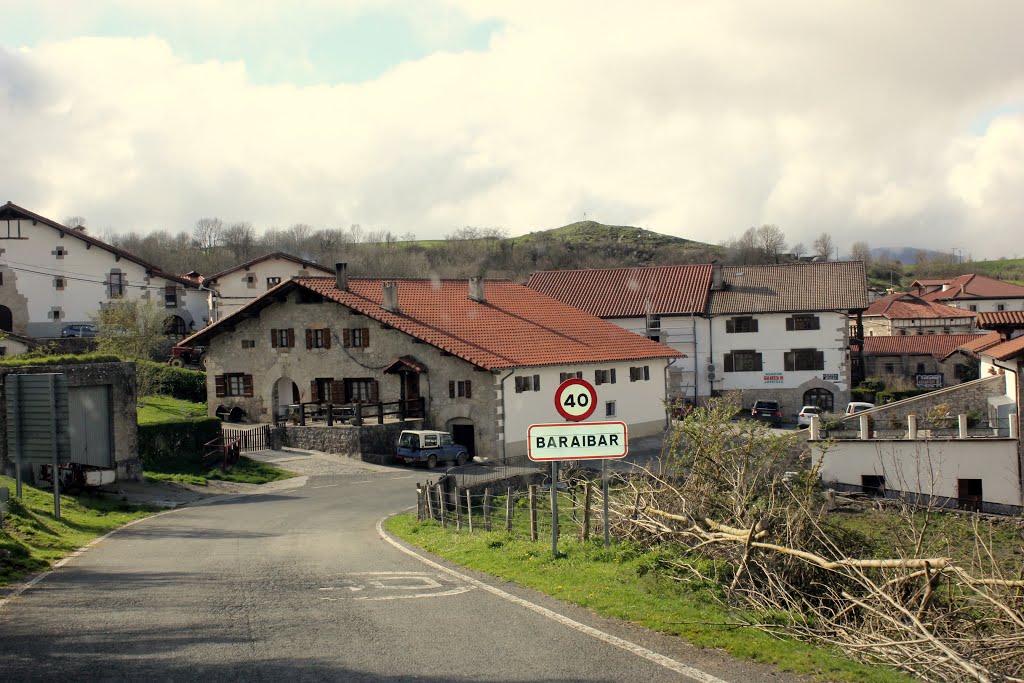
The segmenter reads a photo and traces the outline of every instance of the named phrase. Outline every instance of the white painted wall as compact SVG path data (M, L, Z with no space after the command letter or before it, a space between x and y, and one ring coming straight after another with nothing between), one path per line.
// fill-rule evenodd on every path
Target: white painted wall
M520 368L506 378L508 371L495 374L495 385L499 398L504 395L502 427L506 444L524 444L530 424L567 422L556 410L554 399L555 391L560 383L560 373L582 371L584 380L595 384L595 370L616 369L616 384L594 385L599 400L594 414L586 421L625 421L631 438L660 432L665 427L665 376L666 358L641 361ZM540 375L540 391L515 392L515 377ZM630 382L629 367L641 367L645 365L649 367L650 380ZM609 400L615 402L616 413L613 417L606 414L606 404Z
M813 379L836 374L836 379L826 379L844 391L849 389L849 369L846 361L848 338L848 318L844 313L822 312L817 314L820 320L820 330L786 331L786 319L791 315L779 313L753 315L758 321L758 333L726 333L726 321L733 316L718 316L712 319L713 351L714 364L723 370L717 376L722 378L721 382L715 382L715 388L726 391L756 389L794 389ZM824 352L824 369L815 371L784 371L784 354L790 350L813 348ZM762 353L763 371L724 372L723 361L725 354L734 350L754 350Z
M1023 506L1024 502L1019 484L1016 439L976 439L934 441L837 441L823 453L818 445L812 444L817 457L822 457L821 479L826 485L837 483L860 486L862 475L884 475L887 489L957 498L957 479L982 479L983 501L1008 505Z
M660 329L648 331L645 317L617 318L607 319L612 323L642 336L657 333L659 342L683 353L687 357L677 359L670 365L668 390L670 396L680 396L685 398L706 397L711 393L707 378L708 350L710 332L707 320L701 316L667 316L660 317Z
M0 340L0 358L14 356L28 351L28 344L20 340L9 337L6 337Z
M971 310L970 306L975 305L977 312L993 312L1001 310L1009 311L1014 310L1024 310L1024 298L1014 298L1012 299L981 299L966 301L947 301L939 302L955 308L966 310ZM1003 306L1002 310L998 306Z
M177 315L185 319L186 329L197 330L206 325L207 303L199 290L155 275L148 276L144 267L103 248L77 238L75 230L60 231L46 224L29 220L0 221L0 238L10 234L21 238L0 239L0 271L3 275L3 283L0 287L0 303L11 308L14 315L14 332L34 337L59 337L61 328L68 323L88 323L104 303L111 301L108 284L111 271L123 273L124 297L130 299L151 298L163 306L165 285L174 284L177 289L177 306L165 309L168 315ZM58 278L65 278L63 289L57 287Z
M288 259L274 257L254 264L246 269L240 269L226 274L216 280L206 281L204 285L216 291L210 295L209 303L212 320L218 320L229 315L269 289L268 278L277 277L282 282L296 276L318 276L333 275L335 273L311 266L304 268L300 264Z

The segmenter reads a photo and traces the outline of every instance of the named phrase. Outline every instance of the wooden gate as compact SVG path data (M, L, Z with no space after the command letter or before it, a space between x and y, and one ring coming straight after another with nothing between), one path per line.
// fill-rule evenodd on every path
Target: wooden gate
M241 452L248 452L268 449L270 445L270 424L265 424L250 426L232 426L222 425L222 435L225 442L232 440L238 440Z

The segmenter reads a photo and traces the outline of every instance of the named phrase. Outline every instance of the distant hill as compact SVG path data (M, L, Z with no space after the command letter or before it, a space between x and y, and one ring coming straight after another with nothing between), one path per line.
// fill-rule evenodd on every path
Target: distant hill
M589 220L572 223L558 228L528 233L511 239L518 244L527 244L533 241L555 239L583 244L597 242L613 242L651 246L678 246L691 245L696 248L718 249L716 246L631 226L608 225Z
M878 247L870 249L870 252L873 258L878 259L897 261L904 265L911 265L915 263L922 252L930 259L949 255L949 252L940 252L928 249L924 249L912 247Z

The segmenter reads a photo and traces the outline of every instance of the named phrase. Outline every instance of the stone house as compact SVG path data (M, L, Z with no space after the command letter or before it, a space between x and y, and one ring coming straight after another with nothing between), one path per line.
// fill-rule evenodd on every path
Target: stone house
M887 380L897 377L904 378L917 387L933 389L960 383L978 378L978 364L973 354L961 347L986 336L982 334L950 334L946 335L879 336L869 336L864 339L864 368L867 377L876 377Z
M31 337L58 337L66 324L91 322L91 317L109 302L128 299L154 300L165 312L167 332L179 339L207 324L207 304L198 284L191 280L164 272L159 267L87 234L83 227L71 228L9 202L0 206L0 330Z
M866 337L893 335L960 335L973 333L976 313L926 300L908 293L897 292L874 300L864 312L862 318Z
M309 261L283 252L274 252L256 258L207 277L201 277L202 284L208 291L209 320L216 321L234 312L274 286L292 277L334 275L332 270Z
M666 427L666 380L669 365L683 354L510 281L348 278L345 264L339 264L334 277L296 277L278 284L248 304L182 342L207 346L209 413L240 406L253 421L270 422L286 414L289 404L314 402L338 404L373 404L424 399L424 427L448 430L474 454L494 458L524 454L530 424L562 421L554 407L554 391L563 379L580 376L596 384L600 404L593 418L626 422L631 437L658 434Z
M788 413L795 413L802 404L818 404L829 410L848 402L851 377L849 315L855 316L867 308L866 279L862 262L816 262L772 265L730 266L704 265L542 272L532 274L528 286L676 349L688 357L671 369L670 395L695 402L726 392L738 392L744 407L759 399L780 400Z

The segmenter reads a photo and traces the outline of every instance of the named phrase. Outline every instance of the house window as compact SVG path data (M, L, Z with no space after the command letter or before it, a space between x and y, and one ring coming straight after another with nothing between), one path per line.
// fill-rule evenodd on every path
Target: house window
M241 345L243 349L250 349L255 348L255 340L249 339L241 339Z
M472 398L472 393L471 380L466 380L462 381L449 381L449 390L450 398Z
M982 479L958 479L958 507L962 509L970 510L978 512L982 511L983 492Z
M56 290L63 291L66 286L66 282L65 278L59 277L54 279L54 285Z
M228 396L249 397L253 396L253 386L252 375L240 373L229 373L215 376L215 392L218 397Z
M267 290L275 286L281 282L281 277L267 277L266 280Z
M607 401L605 404L605 417L614 417L616 414L616 401Z
M59 308L54 308L49 312L49 316L54 321L62 319L62 310Z
M179 316L172 315L165 318L164 323L164 334L168 336L173 336L179 339L183 338L187 333L185 321Z
M345 403L357 403L378 402L378 386L376 380L369 378L354 378L352 379L345 379L344 383L345 389Z
M294 347L294 330L290 328L283 328L279 329L271 329L271 344L272 348L290 348Z
M1005 304L997 304L996 309L998 311L1004 311L1005 309ZM972 481L976 481L974 480L969 480Z
M255 288L256 284L256 275L252 273L246 274L246 284L247 288Z
M51 253L58 259L62 259L68 254L68 250L63 246L57 246Z
M648 381L650 378L649 366L642 366L638 367L630 367L629 372L631 382L640 381Z
M894 374L895 370L894 363L890 362L884 363L884 370L886 374Z
M564 372L560 373L560 377L559 382L564 382L569 379L582 379L583 375L582 371L577 372Z
M365 348L369 346L369 328L353 328L343 330L343 346L347 348Z
M926 372L925 367L925 363L917 363L916 368L916 372L919 373L924 373Z
M595 370L595 384L599 385L602 384L612 384L616 383L616 371L613 367L612 369L602 370Z
M724 355L724 364L723 371L728 372L760 371L763 369L762 354L752 350L735 350Z
M0 346L0 357L6 356L7 354L7 348L4 346Z
M652 314L647 316L647 328L650 330L661 330L661 319L660 315Z
M177 290L175 285L171 284L165 286L164 295L165 308L176 308L178 304Z
M116 271L111 271L109 275L109 294L110 298L118 298L123 297L125 285L123 273Z
M786 331L820 330L820 321L818 316L809 314L803 314L801 315L794 315L786 319Z
M515 389L516 393L520 393L528 391L540 391L540 375L533 375L531 376L517 376L515 379Z
M804 393L803 400L803 405L812 405L816 406L825 412L832 412L834 409L834 396L831 391L823 388L815 388L809 390Z
M317 329L309 329L305 330L306 349L311 349L318 348L327 349L331 348L331 336L330 329L326 328L321 328Z
M754 333L758 332L758 320L750 316L743 316L741 317L735 317L731 318L726 321L726 333Z
M862 482L861 486L864 493L870 496L879 497L884 497L885 493L885 481L884 476L872 475L861 475Z
M970 311L975 312L977 311L977 305L972 304L968 307Z
M323 403L331 403L334 399L332 389L334 382L333 378L315 378L312 384L312 400Z
M824 370L824 352L813 349L795 349L784 354L784 370L789 371Z

